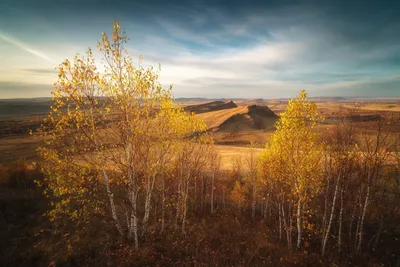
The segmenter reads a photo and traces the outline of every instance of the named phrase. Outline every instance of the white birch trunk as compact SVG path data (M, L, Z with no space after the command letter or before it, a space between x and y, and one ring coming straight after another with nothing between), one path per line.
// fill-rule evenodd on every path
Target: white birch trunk
M352 234L352 227L355 216L357 206L359 201L361 189L360 189L355 202L356 202L353 207L352 214L350 219L349 228L349 240L351 240Z
M289 208L288 212L289 220L289 230L288 228L289 234L289 247L291 250L292 246L292 223L293 223L291 207L291 203L289 200Z
M156 177L156 174L155 174L151 177L149 177L147 185L145 203L145 212L142 223L142 227L141 238L144 238L146 234L147 230L149 217L151 208L151 202L152 194Z
M129 237L131 238L134 237L135 249L138 250L139 246L138 238L139 240L138 233L138 225L137 206L137 193L131 192L130 195L130 200L132 209L131 218L131 224L129 233Z
M162 181L162 202L161 219L161 233L165 232L164 231L165 225L165 179L163 176Z
M363 210L361 218L360 226L358 235L359 237L359 239L357 247L357 253L358 255L361 251L361 247L363 235L363 227L366 213L367 207L369 203L370 185L367 186L367 191L363 208Z
M281 241L282 233L282 220L281 209L281 205L282 204L278 203L278 208L279 224L279 241Z
M116 210L113 193L112 193L110 188L109 179L107 173L104 168L102 168L103 176L103 180L105 184L107 193L109 199L112 216L113 219L115 223L116 227L118 231L121 236L124 236L124 232L122 227L119 221L118 216Z
M362 211L361 197L362 195L363 188L362 186L360 193L359 201L358 205L360 208L360 215L358 216L357 225L355 233L355 242L354 247L355 251L357 248L357 244L359 243L357 243L359 239L358 235L361 223Z
M285 209L284 206L284 202L283 202L281 207L282 211L282 214L283 224L286 234L287 243L289 250L290 248L290 237L288 223L286 219Z
M322 256L324 255L326 247L326 243L330 233L330 230L332 223L333 220L336 203L337 194L340 180L340 175L339 175L336 182L333 199L332 202L330 214L328 224L326 230L324 231L325 233L323 240L321 251Z
M343 193L344 195L344 190L345 189L341 188L340 203L339 224L338 235L338 251L341 252L342 246L342 225L344 204L344 199Z
M301 211L301 200L299 199L297 207L297 242L296 246L298 250L301 248L302 232L302 228Z
M215 174L214 170L212 174L211 187L211 214L213 213L214 209L214 184Z
M326 225L326 221L328 206L328 200L329 190L330 180L328 176L327 183L325 194L324 211L322 226L322 244L325 236Z

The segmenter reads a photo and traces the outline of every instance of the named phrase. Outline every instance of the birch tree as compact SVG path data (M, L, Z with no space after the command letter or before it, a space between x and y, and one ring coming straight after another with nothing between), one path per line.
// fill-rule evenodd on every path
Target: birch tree
M306 92L303 90L296 99L290 100L286 109L281 115L280 119L277 123L276 132L272 135L270 143L266 146L264 154L265 159L271 158L275 158L274 162L279 162L280 168L280 175L275 176L290 189L289 196L292 200L295 206L297 237L297 241L296 245L297 249L301 248L303 233L304 213L310 200L317 195L320 190L321 185L320 174L320 165L322 153L322 146L319 140L319 135L314 130L318 122L322 120L322 116L318 113L316 104L308 100ZM263 162L263 156L261 156L261 162ZM281 201L284 201L282 193ZM279 205L278 210L283 208ZM266 158L265 155L270 155Z
M137 250L140 242L146 237L153 200L155 184L164 174L167 167L174 163L178 146L183 142L189 142L195 133L205 131L205 125L179 107L174 105L171 90L163 88L159 82L159 71L151 67L144 69L141 58L136 66L125 47L127 40L126 33L121 31L119 23L115 21L111 38L103 32L98 47L103 56L104 71L100 71L90 48L85 56L76 55L72 61L66 60L60 64L58 80L52 93L54 103L41 131L47 142L40 150L46 177L45 181L48 186L47 195L53 197L53 208L48 215L55 221L64 215L76 221L89 223L91 217L97 214L108 217L121 237L132 240Z
M324 150L325 159L324 163L325 169L324 173L325 181L324 189L325 188L324 196L325 198L324 213L322 224L322 235L321 254L324 255L328 238L331 234L331 228L337 216L339 225L338 242L338 248L341 248L343 216L343 206L344 190L356 168L354 167L360 162L356 150L356 131L350 122L343 120L341 124L336 125L330 132ZM336 215L338 210L339 215Z
M181 142L180 144L175 163L176 169L176 176L178 184L177 192L176 215L175 223L177 230L180 226L182 236L185 235L188 215L189 201L191 199L189 195L196 178L206 169L207 165L208 155L211 149L211 139L207 136L202 136L189 141ZM193 197L192 200L197 201Z
M384 168L390 159L391 154L395 151L397 140L397 135L394 130L398 123L397 117L380 117L374 124L374 131L370 131L366 130L362 132L359 142L359 151L362 167L362 179L361 183L362 189L360 196L360 209L355 240L355 249L357 254L361 254L364 232L364 226L366 218L368 215L368 208L373 197L379 187L380 184L386 184L385 180L388 178L385 174Z

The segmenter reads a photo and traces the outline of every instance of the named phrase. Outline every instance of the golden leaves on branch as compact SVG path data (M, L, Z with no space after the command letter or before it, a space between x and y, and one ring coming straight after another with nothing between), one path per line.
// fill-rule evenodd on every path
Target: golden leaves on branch
M71 60L66 59L59 66L58 79L54 85L53 96L53 105L44 125L40 131L43 136L47 136L45 145L39 149L46 177L46 182L50 188L49 195L55 196L53 211L48 214L53 216L65 214L75 221L93 212L98 213L100 204L105 203L104 184L109 182L112 191L118 189L119 197L123 197L122 192L130 191L141 192L150 178L173 165L185 142L191 141L201 144L209 144L209 138L200 134L206 130L205 124L173 103L172 86L164 89L158 81L160 68L143 68L141 57L137 68L124 45L127 41L126 33L122 32L118 22L114 22L111 39L104 31L97 47L103 56L104 71L100 72L95 58L90 47L84 57L78 54ZM66 202L71 207L79 208L85 212L77 213L65 207ZM108 173L106 181L102 177L104 172ZM137 183L131 177L137 175ZM108 210L106 205L103 210Z

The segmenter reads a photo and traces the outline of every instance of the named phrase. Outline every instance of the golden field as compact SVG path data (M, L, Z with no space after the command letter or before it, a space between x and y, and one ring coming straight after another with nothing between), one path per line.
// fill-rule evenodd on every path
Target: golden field
M195 116L204 121L213 136L222 159L222 165L224 169L231 168L233 159L237 157L245 157L253 151L259 153L275 129L274 125L278 118L271 117L269 113L265 116L264 112L270 110L278 116L287 106L288 100L275 100L248 99L246 100L234 100L234 106L224 107L230 101L213 101L209 108L207 101L187 101L179 104L185 106L191 106L202 105L203 112ZM18 159L24 159L28 161L36 161L36 148L42 141L28 135L29 129L35 129L41 124L50 104L50 100L23 100L19 101L0 101L0 164L14 161ZM320 112L327 118L316 129L323 134L327 132L329 128L334 127L339 121L337 117L341 109L346 110L352 108L356 102L365 116L365 120L358 122L359 126L371 130L371 118L376 115L383 116L394 114L400 114L400 100L394 99L376 99L362 100L346 99L342 100L322 99L315 99ZM259 111L248 111L251 106L262 107L261 116ZM254 126L255 120L260 123L262 127ZM218 109L218 105L222 105L223 109ZM256 148L249 148L250 143Z

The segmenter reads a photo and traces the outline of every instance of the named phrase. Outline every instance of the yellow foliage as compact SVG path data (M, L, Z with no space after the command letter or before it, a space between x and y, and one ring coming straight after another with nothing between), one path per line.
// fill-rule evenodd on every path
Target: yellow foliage
M68 58L60 64L58 78L53 91L53 106L40 132L46 141L44 146L39 149L46 177L46 183L49 187L48 194L55 196L58 203L49 214L54 218L62 214L67 215L73 220L84 220L91 213L107 212L107 194L111 199L114 195L106 192L105 188L112 190L114 185L125 185L127 195L122 197L130 198L127 192L137 193L151 190L156 176L164 171L168 166L175 159L182 142L193 139L196 133L206 130L205 124L184 111L182 107L176 107L173 102L172 87L164 89L159 82L159 71L151 67L144 69L141 58L137 67L124 46L127 41L126 33L122 32L118 22L114 22L111 39L104 31L101 39L98 43L98 47L103 56L104 72L99 71L91 49L89 48L85 56L76 55L71 62Z
M304 200L314 196L320 190L320 162L322 154L322 144L319 139L319 134L313 131L318 122L323 120L322 116L318 113L316 104L307 100L307 93L303 90L296 99L290 100L285 112L281 113L281 117L277 124L277 131L272 135L271 140L266 146L259 158L259 173L266 179L266 183L273 181L283 187L288 186L291 195Z

